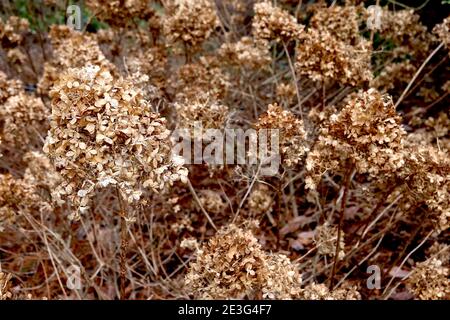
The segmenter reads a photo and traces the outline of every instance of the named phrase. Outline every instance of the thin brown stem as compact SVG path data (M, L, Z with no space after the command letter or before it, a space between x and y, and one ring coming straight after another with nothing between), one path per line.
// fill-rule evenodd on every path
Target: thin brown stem
M300 113L301 119L303 120L302 101L301 96L300 98L300 93L298 85L298 82L295 70L286 45L284 41L283 42L283 46L289 65L292 75L294 84L296 89L296 93L298 101L298 105Z
M128 246L127 232L127 228L126 213L124 204L118 188L116 188L116 191L119 202L120 210L120 237L121 241L120 248L120 254L119 252L120 257L119 261L120 265L120 300L124 300L126 296L126 261Z
M345 180L344 185L343 196L341 201L340 218L339 216L338 228L337 239L335 253L333 266L330 278L330 290L333 290L334 286L334 280L339 256L341 236L342 232L342 227L344 216L347 198L348 191L350 183L353 170L353 164L345 175Z

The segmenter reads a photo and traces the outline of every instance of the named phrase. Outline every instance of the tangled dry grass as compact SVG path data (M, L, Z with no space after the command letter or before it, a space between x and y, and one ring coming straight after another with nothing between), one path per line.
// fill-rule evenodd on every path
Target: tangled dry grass
M450 156L449 71L450 16L425 26L417 11L381 1L379 25L368 24L375 1L163 0L85 1L81 31L66 26L66 1L50 0L34 1L25 7L13 0L0 3L0 299L449 299ZM190 163L172 152L179 141L171 134L181 129L189 133L193 146L210 150L213 137L196 136L197 124L213 132L254 130L258 134L272 129L278 132L279 167L270 175L261 174L262 156L259 163Z

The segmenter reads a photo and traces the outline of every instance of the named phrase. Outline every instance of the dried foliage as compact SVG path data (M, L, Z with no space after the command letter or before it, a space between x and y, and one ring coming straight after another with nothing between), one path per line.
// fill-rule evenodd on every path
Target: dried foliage
M163 23L163 30L169 45L173 44L180 41L190 48L195 49L208 39L219 22L216 13L213 1L209 0L184 0L174 1L172 0L168 2L167 11L169 13Z
M449 268L448 237L450 217L449 21L442 1L428 1L418 10L402 8L392 2L345 1L131 0L85 1L80 28L74 29L67 22L67 9L62 1L4 1L0 30L0 299L379 299L449 299ZM369 287L370 266L380 270L380 288ZM80 289L72 290L69 286L73 270L79 270ZM190 160L175 152L182 143L190 143Z
M306 133L304 128L303 121L299 119L291 112L283 109L275 103L268 106L267 112L261 116L255 126L257 130L264 129L273 129L278 130L281 154L283 163L287 166L295 166L309 150L306 140Z
M407 280L407 286L409 286L411 291L421 300L438 300L449 299L450 291L450 287L448 279L449 275L450 275L448 266L450 257L448 251L449 247L444 244L443 248L436 247L434 248L440 250L433 255L435 256L417 264L412 271Z
M50 155L65 181L55 192L60 196L68 196L81 212L87 210L90 197L95 189L112 185L117 187L128 202L132 203L140 200L143 188L149 188L156 191L177 180L186 178L188 172L182 166L183 162L170 156L169 131L165 126L165 119L151 111L149 104L142 98L142 93L134 89L131 83L124 79L114 79L109 71L95 65L77 69L70 69L51 90L52 107L51 127L43 150ZM74 218L79 217L74 213Z
M252 23L252 32L256 40L263 42L272 40L286 42L299 38L304 26L298 24L294 16L293 16L288 12L272 5L270 1L264 1L255 4L254 8L255 12L255 16Z
M215 237L211 238L206 245L201 247L196 253L197 257L195 262L191 263L189 270L186 276L185 283L196 296L201 299L248 298L262 296L271 299L287 299L299 296L301 279L295 267L286 256L278 254L269 254L263 251L257 240L249 230L244 230L232 224L219 230Z

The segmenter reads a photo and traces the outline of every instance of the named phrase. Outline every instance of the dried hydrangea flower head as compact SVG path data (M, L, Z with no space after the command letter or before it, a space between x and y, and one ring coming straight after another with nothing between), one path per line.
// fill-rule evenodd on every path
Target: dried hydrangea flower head
M449 55L450 53L450 16L446 18L445 18L442 23L434 27L433 31L438 37L441 42L443 42L449 51Z
M417 69L413 64L412 65L409 59L405 61L390 63L386 64L377 76L370 81L370 86L379 90L380 91L385 91L394 89L400 85L404 83L408 83L414 75Z
M215 57L201 57L198 62L183 65L175 72L168 82L169 91L175 98L173 99L177 101L190 100L194 100L206 93L210 96L220 100L226 95L229 85L229 81L228 77L217 64Z
M363 16L365 10L363 6L356 6L348 5L344 6L334 5L329 7L321 6L315 8L314 13L310 21L309 26L321 32L328 32L339 40L351 44L355 44L360 41L361 37L359 30L359 26L362 22Z
M309 153L306 162L306 168L310 175L306 179L308 188L314 189L318 178L327 170L334 170L343 165L345 160L349 160L354 163L358 173L368 173L371 177L380 179L383 175L391 175L401 168L405 163L402 144L406 133L401 124L401 117L396 113L394 105L390 96L381 94L372 88L367 91L358 93L357 97L353 99L336 115L332 115L329 122L323 127L313 151Z
M252 215L260 216L271 210L274 202L273 196L270 191L269 187L264 184L260 183L254 187L254 188L251 192L248 199L248 209L250 210L250 214Z
M381 28L380 32L381 36L393 42L395 46L393 53L394 53L394 57L400 57L406 55L421 62L421 60L425 58L428 53L432 38L428 32L426 27L420 21L420 16L414 13L414 10L404 10L392 11L385 8L380 16L381 18L380 26Z
M336 226L331 226L327 223L317 227L315 231L315 235L314 239L316 243L318 249L318 253L322 255L326 255L334 257L336 253L336 244L338 236L338 231ZM345 234L341 233L339 247L338 255L338 259L341 260L345 257L345 248L344 235Z
M450 283L448 279L450 275L448 264L448 260L444 261L438 258L433 257L417 264L406 281L407 286L418 299L423 300L447 300L450 296Z
M299 37L303 30L304 26L297 23L296 18L286 11L276 6L274 6L268 1L262 1L254 5L255 16L253 17L252 26L252 31L253 35L257 41L266 42L274 40L284 42L286 43Z
M16 17L18 16L10 16L6 22L0 19L0 42L3 48L13 48L19 45L23 40L23 34L29 30L29 23L27 19Z
M373 79L370 86L381 90L390 90L409 82L418 68L428 56L432 39L425 26L421 24L419 15L415 14L413 10L407 10L391 11L384 8L380 15L381 19L380 24L380 35L383 40L388 42L394 48L379 55L375 55L375 64L374 68L380 69L379 75Z
M295 67L298 74L305 75L315 82L326 83L332 81L336 81L342 84L346 84L354 86L368 82L372 79L371 64L371 47L369 42L362 39L353 46L341 41L333 35L327 30L320 31L310 27L301 37L296 50L296 60Z
M254 39L250 37L242 37L238 42L232 43L224 43L220 48L218 53L224 60L231 65L252 69L260 69L270 65L271 59L268 45L264 43L258 42L255 43Z
M280 106L275 103L269 105L266 113L259 117L258 121L255 126L257 130L264 129L279 129L279 134L280 148L283 164L289 167L296 165L309 150L309 149L306 143L306 134L302 120L298 118L291 112L287 110L283 110Z
M33 186L37 188L43 188L52 194L53 192L62 181L62 178L53 165L48 157L44 154L40 152L34 151L29 151L24 156L24 161L28 162L28 166L25 170L23 180L25 183ZM52 199L57 203L61 204L64 202L58 197Z
M41 147L43 138L48 128L47 120L50 112L44 104L41 99L27 94L21 91L19 94L9 97L4 103L0 111L0 119L3 123L0 134L3 144L9 147L18 150L26 150L32 148L36 149Z
M407 186L405 192L410 195L416 201L424 201L432 211L432 219L436 224L439 230L447 230L450 226L450 158L448 152L440 150L432 146L412 145L405 148L404 153L405 164L398 173L399 177L404 180Z
M202 190L199 195L199 200L204 209L208 212L216 214L222 213L227 204L219 192L211 190Z
M302 291L301 295L301 299L308 300L361 300L361 294L357 291L356 287L349 286L343 287L338 288L331 291L329 289L325 284L321 284L311 283L306 286Z
M105 22L110 26L115 27L125 27L130 24L130 20L134 18L145 20L149 20L155 16L155 12L151 7L149 1L145 0L128 0L124 1L118 0L89 0L85 3L91 11L96 14L97 18Z
M441 112L434 117L423 118L417 117L412 118L409 124L414 127L414 131L408 134L407 138L406 143L416 145L428 145L438 146L443 151L450 152L450 119L446 112Z
M97 66L91 66L68 70L51 90L52 106L51 127L46 140L44 150L51 158L64 180L58 191L63 196L68 196L82 211L88 208L89 199L93 194L95 189L112 185L117 187L124 198L131 203L139 200L145 188L157 191L177 180L186 180L187 169L183 167L182 159L171 156L171 146L169 142L170 131L166 128L165 119L151 111L150 105L142 97L142 93L126 80L113 78L110 72ZM78 210L73 216L78 216Z
M205 299L253 298L260 294L265 298L274 299L288 299L298 296L300 291L301 279L295 267L285 255L268 254L263 251L257 240L249 230L244 230L234 225L230 225L220 229L216 235L212 238L197 251L197 260L190 264L189 270L185 278L185 284L187 288L196 298Z
M7 75L2 71L0 69L0 103L4 103L9 97L19 94L23 89L24 85L23 84L20 80L16 79L8 79Z
M297 98L296 93L296 89L295 85L291 82L287 83L283 83L281 82L277 84L276 89L276 95L278 100L280 101L287 102L289 106L293 103L294 99L296 99Z
M202 94L202 95L192 100L184 100L181 102L175 102L174 106L177 112L178 120L178 127L183 129L188 128L193 129L197 122L201 122L201 126L205 129L219 129L223 128L229 112L228 107L217 101L208 94Z
M77 31L65 25L52 25L50 29L49 35L53 49L54 60L44 63L44 73L38 83L38 90L43 93L47 93L58 78L62 70L69 68L80 68L90 64L94 64L110 70L111 72L115 73L115 66L109 62L101 50L94 35Z
M9 174L0 174L0 231L2 231L4 227L12 223L18 217L21 210L26 210L29 212L40 212L49 209L48 205L37 195L35 186L28 183L22 179L15 179Z
M149 83L158 88L164 88L166 85L166 70L167 56L166 52L164 48L159 46L155 46L144 51L139 51L127 57L126 62L127 69L130 74L141 74L149 77L145 84L146 86Z
M166 9L168 14L166 16L163 25L163 31L169 44L173 44L179 41L184 42L189 48L187 49L196 49L212 34L215 28L219 23L219 19L216 12L214 2L210 0L173 0L169 1Z

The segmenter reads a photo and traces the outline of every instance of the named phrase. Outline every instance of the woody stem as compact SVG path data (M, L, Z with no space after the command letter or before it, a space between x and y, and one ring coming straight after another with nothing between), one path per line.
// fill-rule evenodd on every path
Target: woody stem
M121 241L120 248L120 257L119 261L120 265L120 299L124 301L126 294L125 290L126 286L126 259L128 246L127 233L127 223L125 218L126 214L124 203L119 191L116 187L117 196L119 201L120 211L120 237Z

